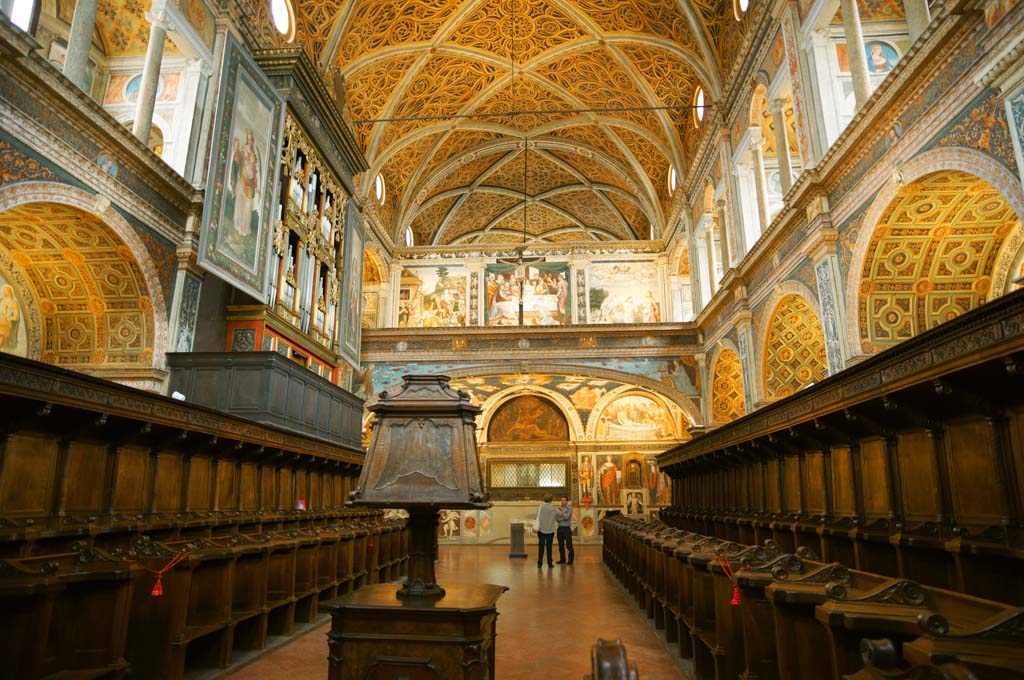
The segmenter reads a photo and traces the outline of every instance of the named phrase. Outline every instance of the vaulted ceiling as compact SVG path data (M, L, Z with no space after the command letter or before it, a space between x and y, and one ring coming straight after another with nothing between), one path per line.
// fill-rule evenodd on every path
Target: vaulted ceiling
M323 70L343 76L351 121L371 169L361 187L372 199L372 180L380 173L387 191L375 214L398 244L409 227L418 246L520 244L525 228L530 242L579 243L643 240L664 232L676 197L669 189L670 167L683 179L700 135L690 108L696 87L703 87L710 102L719 97L743 36L745 22L734 19L731 3L720 0L659 0L619 2L585 0L295 0L296 40ZM257 19L267 16L266 3L254 0ZM263 38L280 46L281 40L261 30Z

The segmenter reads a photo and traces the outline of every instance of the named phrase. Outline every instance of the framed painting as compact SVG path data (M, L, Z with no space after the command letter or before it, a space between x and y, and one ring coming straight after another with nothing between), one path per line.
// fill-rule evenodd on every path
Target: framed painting
M261 301L265 301L273 229L272 210L276 202L280 148L285 109L282 97L233 36L229 33L226 40L209 168L198 259L198 263L205 269Z
M361 312L364 254L364 234L360 215L353 201L349 201L346 212L344 234L341 310L343 310L342 325L339 341L341 354L354 366L359 366L359 358L361 335Z

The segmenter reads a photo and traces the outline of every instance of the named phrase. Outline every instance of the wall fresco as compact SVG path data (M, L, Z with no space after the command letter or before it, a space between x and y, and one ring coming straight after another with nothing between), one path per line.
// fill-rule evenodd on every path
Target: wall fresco
M488 442L509 442L516 443L530 441L567 441L569 437L568 425L562 412L548 400L532 395L527 395L510 400L497 408L490 422L488 430Z
M622 262L595 263L590 269L589 318L590 323L619 324L658 323L662 320L657 269L653 263Z
M402 269L399 293L398 327L450 327L466 325L468 308L467 281L468 272L464 267L454 266L440 266L436 267L407 267Z

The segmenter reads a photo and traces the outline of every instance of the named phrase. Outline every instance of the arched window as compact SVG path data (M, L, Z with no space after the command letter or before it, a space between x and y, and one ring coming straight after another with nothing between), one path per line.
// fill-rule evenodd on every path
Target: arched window
M674 166L670 166L667 179L668 188L670 193L674 193L677 187L678 183L678 178L677 173Z
M271 16L275 29L290 42L294 37L295 29L294 10L290 0L270 0Z
M386 195L386 188L384 179L382 175L378 174L375 179L374 184L374 192L376 200L380 203L384 202Z
M736 20L741 21L749 6L749 0L734 0L733 6L734 8L734 13Z
M694 113L694 123L698 128L705 114L706 102L704 88L698 86L695 92L694 97L693 109Z
M415 241L414 234L411 227L406 227L405 231L404 236L405 243L407 247L412 247L415 245Z

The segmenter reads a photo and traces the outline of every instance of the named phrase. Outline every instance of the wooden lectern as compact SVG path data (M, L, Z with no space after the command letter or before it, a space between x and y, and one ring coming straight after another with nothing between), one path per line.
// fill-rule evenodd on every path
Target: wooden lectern
M403 508L409 512L410 542L408 576L402 584L373 584L319 606L331 615L329 680L386 680L481 679L494 677L494 648L497 598L508 588L488 584L453 586L446 592L435 580L434 563L439 509L483 509L489 507L481 480L475 437L475 417L481 409L470 402L468 393L450 390L447 376L406 376L401 387L393 394L384 391L369 409L377 417L362 473L349 505L382 508Z

